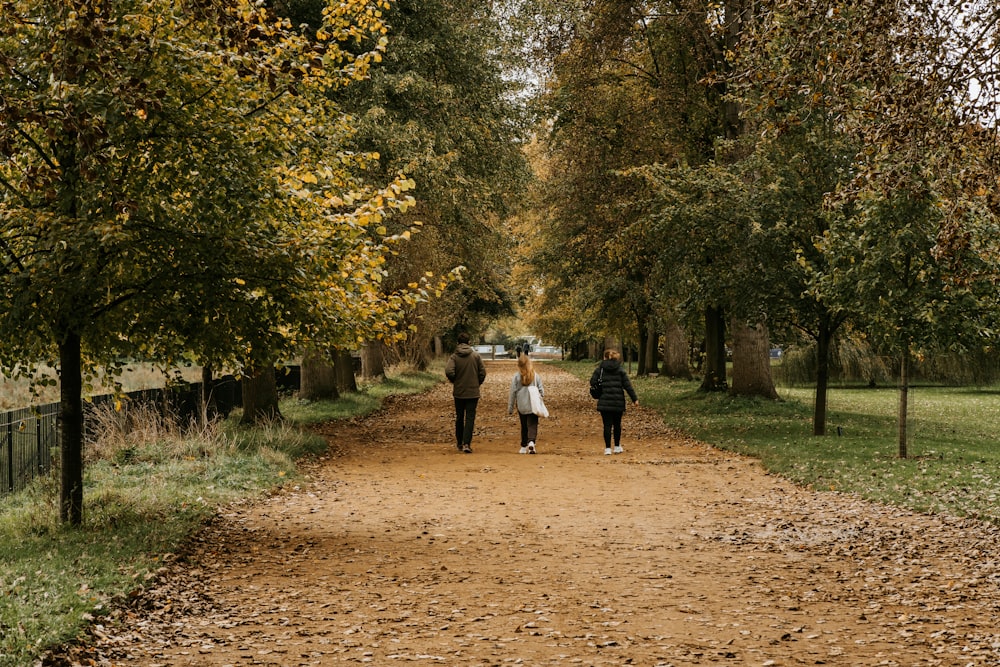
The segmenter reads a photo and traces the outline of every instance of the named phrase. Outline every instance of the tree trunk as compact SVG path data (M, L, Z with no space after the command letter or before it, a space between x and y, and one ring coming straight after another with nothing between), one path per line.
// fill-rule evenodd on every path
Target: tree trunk
M725 22L722 39L725 52L737 52L739 43L742 37L745 25L751 17L748 5L750 0L723 0ZM743 124L740 112L742 107L733 97L722 97L723 129L726 139L738 139L743 133Z
M732 322L733 354L733 366L731 394L735 396L755 396L773 400L778 398L771 371L770 360L770 346L767 326L761 323L751 327L741 320Z
M217 405L215 401L215 394L212 390L215 383L211 365L207 364L201 367L201 428L207 427L209 422L219 413Z
M910 358L909 346L907 344L901 354L900 365L899 388L898 425L898 439L899 459L908 459L907 436L908 392L909 375L911 359Z
M722 309L711 306L705 308L705 353L703 369L703 378L700 391L725 391L727 387L726 373L725 322Z
M409 366L418 371L425 371L428 367L431 348L430 342L422 338L409 345L405 348L406 354L406 359Z
M646 368L647 374L654 374L658 375L660 371L659 362L659 343L660 337L655 327L651 324L648 328L645 343L645 352Z
M815 436L824 436L827 417L828 392L830 359L830 351L833 333L828 317L823 317L820 322L817 338L817 373L814 405L813 432Z
M361 348L362 368L362 376L366 379L373 379L385 376L385 368L384 347L381 341L370 341Z
M649 324L647 318L643 317L637 318L638 342L638 350L637 369L636 374L640 376L644 376L648 375L647 362L647 355L646 340L649 329Z
M242 382L243 412L241 424L257 424L281 418L278 402L278 396L274 364L265 364L263 369L244 377Z
M81 339L77 333L67 333L59 343L60 371L61 475L60 520L74 526L81 526L83 518L83 417L82 384Z
M667 322L663 335L663 365L662 372L669 377L683 379L692 379L689 361L689 347L686 333L676 320L671 319Z
M334 366L336 377L337 389L341 394L351 392L357 392L358 388L355 373L353 356L350 349L340 349L336 351L334 362Z
M317 350L308 350L303 357L301 367L299 398L306 400L336 400L339 396L335 366L329 361L327 357Z

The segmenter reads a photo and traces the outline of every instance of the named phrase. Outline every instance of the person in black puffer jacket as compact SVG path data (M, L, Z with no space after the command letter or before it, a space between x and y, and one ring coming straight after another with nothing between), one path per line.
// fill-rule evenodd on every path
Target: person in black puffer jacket
M614 350L609 349L605 351L603 360L593 374L590 380L592 388L600 383L601 391L597 403L597 409L602 417L605 448L605 455L624 452L621 445L621 432L622 418L626 408L625 394L627 393L635 406L639 403L636 393L621 363L620 354ZM612 439L614 443L614 450L612 450Z

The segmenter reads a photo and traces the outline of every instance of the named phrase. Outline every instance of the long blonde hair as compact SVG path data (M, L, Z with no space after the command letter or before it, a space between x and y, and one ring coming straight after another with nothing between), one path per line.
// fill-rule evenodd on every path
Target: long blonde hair
M530 357L525 354L521 354L517 361L519 370L521 377L521 385L526 386L533 384L535 380L535 372L533 368L533 364Z

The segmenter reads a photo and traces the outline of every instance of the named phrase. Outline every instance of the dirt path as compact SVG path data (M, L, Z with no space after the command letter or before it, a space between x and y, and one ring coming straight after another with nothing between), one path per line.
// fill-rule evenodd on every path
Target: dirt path
M1000 665L1000 540L995 529L975 523L913 515L830 493L811 493L764 473L756 463L677 437L646 409L630 410L624 420L624 455L603 456L599 418L580 380L541 366L552 416L540 425L539 455L517 454L517 418L506 416L506 394L514 364L491 362L471 456L454 448L450 387L443 385L428 395L395 400L378 415L329 430L332 452L301 485L253 505L230 510L202 535L189 556L169 567L159 585L121 614L124 626L97 627L95 644L74 653L77 664L153 665L334 665L343 663L485 665Z

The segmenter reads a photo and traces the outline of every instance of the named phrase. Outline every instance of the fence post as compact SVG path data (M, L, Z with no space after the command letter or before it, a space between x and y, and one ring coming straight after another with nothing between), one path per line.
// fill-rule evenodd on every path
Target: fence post
M36 450L38 469L38 474L41 475L46 472L46 457L44 456L42 430L42 421L40 416L36 416Z
M14 454L13 431L13 420L9 417L7 427L7 435L8 471L8 492L13 493L15 489L15 465Z

